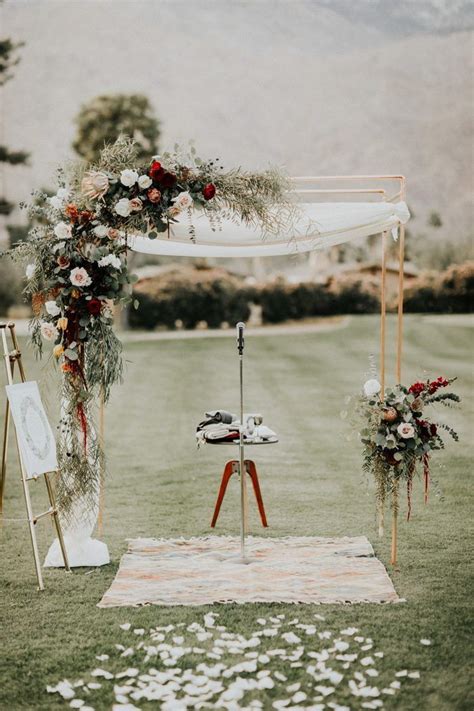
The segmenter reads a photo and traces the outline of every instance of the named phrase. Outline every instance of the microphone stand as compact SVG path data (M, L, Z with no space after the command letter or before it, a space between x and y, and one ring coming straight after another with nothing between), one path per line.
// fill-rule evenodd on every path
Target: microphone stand
M240 428L239 445L239 467L240 481L241 503L241 554L242 562L246 562L245 547L247 507L246 484L246 476L244 454L244 444L243 440L244 432L244 407L243 384L243 362L244 340L244 331L245 325L243 322L239 322L236 327L237 331L237 346L239 357L240 385L240 420L241 424Z

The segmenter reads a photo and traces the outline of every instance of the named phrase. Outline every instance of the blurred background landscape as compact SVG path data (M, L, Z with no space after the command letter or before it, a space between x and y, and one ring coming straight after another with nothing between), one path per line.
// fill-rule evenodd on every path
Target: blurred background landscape
M474 273L472 262L473 126L473 3L461 0L420 0L416 2L321 0L80 0L6 0L0 5L2 37L23 45L11 53L20 60L1 89L1 169L0 243L4 245L26 237L27 225L17 203L29 199L33 188L53 190L56 165L80 155L90 160L106 140L112 141L121 130L134 135L147 155L193 140L200 155L221 157L224 165L260 169L276 163L292 175L401 173L407 176L408 202L413 215L407 240L406 301L408 311L465 311L471 308ZM249 260L170 264L170 260L140 256L136 261L141 311L131 315L131 324L139 328L214 326L244 317L266 322L350 312L369 313L378 309L378 267L380 243L377 239L333 249L332 253L264 261ZM0 266L0 313L17 313L22 283L10 263ZM389 284L390 307L396 306Z

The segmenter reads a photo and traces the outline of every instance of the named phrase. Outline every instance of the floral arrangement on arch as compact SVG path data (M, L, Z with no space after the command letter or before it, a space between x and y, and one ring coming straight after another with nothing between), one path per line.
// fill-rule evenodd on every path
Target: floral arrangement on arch
M433 420L426 411L436 403L449 407L461 401L458 395L446 390L456 378L447 379L440 376L435 380L418 381L408 387L399 384L381 394L381 384L375 379L370 379L364 385L363 394L358 400L357 409L365 424L359 433L363 448L363 470L374 477L376 485L376 498L379 521L383 522L383 512L387 498L391 496L392 507L398 512L398 491L400 482L406 483L408 504L407 519L411 516L413 480L418 468L423 473L425 504L428 498L432 452L445 448L441 433L446 432L457 442L459 437L452 428L443 422Z
M27 209L36 226L30 231L28 241L14 246L7 254L26 263L27 283L25 293L32 302L34 317L31 323L32 341L38 353L42 353L45 340L51 344L54 357L62 373L60 434L58 452L62 474L58 494L65 515L78 495L95 502L103 455L93 422L99 391L107 401L112 385L122 379L122 346L114 331L112 306L132 303L132 286L138 277L130 273L128 265L128 237L141 232L153 240L177 221L188 220L190 239L194 239L193 216L195 210L205 211L214 229L218 229L222 218L236 219L261 228L262 236L289 225L296 209L288 197L289 181L279 170L271 169L258 173L246 172L240 169L224 170L218 159L204 160L198 158L194 149L184 155L175 145L175 152L152 157L146 164L139 163L134 142L124 137L104 148L97 166L76 162L58 171L59 188L52 198L38 192Z

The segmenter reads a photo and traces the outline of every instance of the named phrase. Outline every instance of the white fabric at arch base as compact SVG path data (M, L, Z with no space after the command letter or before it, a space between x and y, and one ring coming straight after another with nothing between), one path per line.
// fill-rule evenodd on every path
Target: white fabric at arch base
M355 239L389 231L396 237L398 226L407 222L411 216L405 202L391 203L386 202L372 203L299 203L300 214L291 232L287 231L277 235L263 238L260 230L246 225L238 221L223 220L220 229L213 230L206 213L195 210L193 217L196 238L191 242L188 225L185 221L170 226L169 232L161 233L155 240L139 234L128 238L129 247L136 252L168 256L225 258L234 257L278 256L326 249Z

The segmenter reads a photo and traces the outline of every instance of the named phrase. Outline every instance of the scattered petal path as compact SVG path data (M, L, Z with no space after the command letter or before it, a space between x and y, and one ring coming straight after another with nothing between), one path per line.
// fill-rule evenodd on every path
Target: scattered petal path
M221 708L231 710L272 708L277 710L294 709L311 709L315 711L351 711L355 709L384 709L384 699L398 694L403 685L409 685L421 677L417 670L390 671L377 669L377 665L384 657L383 651L376 650L375 642L356 627L330 628L321 614L314 614L314 623L301 623L297 617L288 618L284 613L256 620L248 636L233 632L220 622L218 613L209 612L191 624L170 624L149 629L135 628L128 622L118 625L117 633L121 641L97 656L95 661L100 663L81 679L74 681L64 679L45 688L48 693L60 695L68 707L89 711L109 708L113 711L125 711L153 707L168 711ZM104 696L110 699L104 706Z

